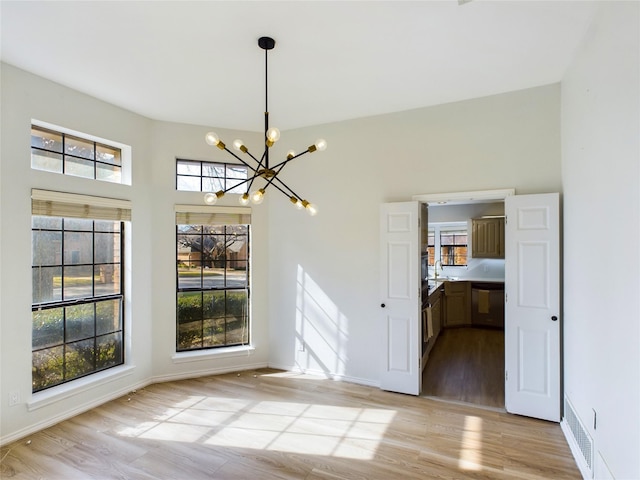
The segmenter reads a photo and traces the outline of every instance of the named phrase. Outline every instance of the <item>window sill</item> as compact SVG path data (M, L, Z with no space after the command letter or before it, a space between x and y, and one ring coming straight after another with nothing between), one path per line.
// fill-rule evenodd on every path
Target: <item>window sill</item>
M190 362L201 361L231 357L248 356L252 355L256 348L250 345L246 345L244 346L239 346L206 350L201 350L186 352L176 352L172 357L172 362L175 364Z
M100 372L54 387L33 394L31 401L27 402L27 407L28 411L33 411L78 394L80 393L125 377L131 375L136 368L133 366L123 365L118 367L114 367L104 371Z

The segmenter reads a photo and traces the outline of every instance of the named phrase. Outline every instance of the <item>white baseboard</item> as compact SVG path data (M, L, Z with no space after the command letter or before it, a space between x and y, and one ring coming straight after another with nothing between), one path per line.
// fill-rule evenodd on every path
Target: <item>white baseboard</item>
M216 368L210 368L190 371L185 373L172 374L166 375L159 375L151 377L149 384L160 383L197 378L212 375L218 375L235 372L265 368L268 366L266 362L264 362L254 364Z
M96 407L125 395L131 391L143 388L149 385L151 381L142 381L114 391L85 403L81 405L77 405L73 408L57 415L47 418L47 419L24 428L0 438L0 445L5 445L25 437L52 426L63 421L83 413Z
M310 369L305 369L297 365L283 365L270 363L269 368L277 369L287 371L297 372L324 377L337 381L344 381L350 383L379 388L379 382L375 382L369 379L362 378L328 372L322 370Z

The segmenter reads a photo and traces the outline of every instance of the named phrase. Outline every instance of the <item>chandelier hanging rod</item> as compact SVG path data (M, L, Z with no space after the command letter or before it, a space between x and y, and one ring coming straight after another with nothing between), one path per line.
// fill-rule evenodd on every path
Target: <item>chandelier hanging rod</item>
M278 176L287 164L305 154L326 149L327 144L325 140L319 139L304 151L297 154L291 150L287 154L286 159L270 167L269 150L280 137L280 131L276 128L270 128L269 123L268 96L268 51L275 47L275 41L270 37L261 37L258 41L258 46L265 51L265 99L264 122L264 134L265 150L259 160L252 154L240 139L236 139L233 143L235 149L249 156L257 164L253 166L238 155L230 150L225 145L214 132L207 133L205 139L208 144L219 148L227 152L248 168L252 172L248 178L226 189L215 192L207 192L204 197L205 203L214 204L226 193L243 185L247 185L246 192L238 199L242 205L246 205L250 202L257 204L261 203L267 188L272 186L289 198L292 203L301 209L305 209L312 215L317 214L317 207L296 193ZM255 181L261 178L266 182L263 187L250 193L249 192Z

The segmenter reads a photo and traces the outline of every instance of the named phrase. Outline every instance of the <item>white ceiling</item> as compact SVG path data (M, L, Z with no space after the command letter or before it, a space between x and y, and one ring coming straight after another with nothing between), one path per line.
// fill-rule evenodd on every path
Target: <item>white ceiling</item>
M422 107L559 82L588 29L597 3L582 1L506 1L474 0L459 6L458 0L404 1L76 1L2 1L0 5L1 27L1 57L3 61L143 115L160 120L257 131L263 128L264 96L264 52L256 46L258 37L268 35L276 40L276 48L269 53L269 104L271 124L287 129Z

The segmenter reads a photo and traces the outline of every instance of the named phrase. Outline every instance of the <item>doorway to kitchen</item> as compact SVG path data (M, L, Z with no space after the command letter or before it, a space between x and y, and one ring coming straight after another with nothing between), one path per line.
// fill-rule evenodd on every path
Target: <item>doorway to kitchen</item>
M422 382L422 396L446 401L466 403L504 411L505 405L504 265L504 250L496 259L472 253L473 220L504 216L504 198L513 193L500 191L476 198L456 198L456 194L437 199L415 198L428 204L429 246L429 268L423 270L430 285L440 280L444 281L436 291L430 287L427 305L429 322L439 325L428 349L428 358L423 359ZM451 256L452 249L465 255L462 260L453 262ZM440 302L440 308L430 309L430 302ZM463 246L450 247L449 243ZM495 323L496 316L501 318Z

